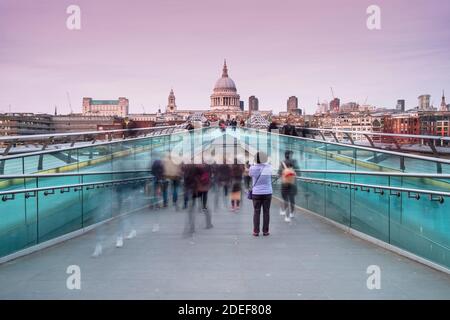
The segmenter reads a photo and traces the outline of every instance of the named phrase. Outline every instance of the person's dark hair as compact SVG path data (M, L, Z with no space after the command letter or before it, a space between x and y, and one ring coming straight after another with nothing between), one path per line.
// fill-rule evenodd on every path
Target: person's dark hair
M266 163L268 159L268 157L266 153L262 152L257 152L255 157L256 163L260 164L262 163Z

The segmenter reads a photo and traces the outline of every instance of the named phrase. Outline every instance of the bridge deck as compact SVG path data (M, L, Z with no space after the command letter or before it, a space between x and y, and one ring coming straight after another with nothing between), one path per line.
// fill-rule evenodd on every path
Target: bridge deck
M115 248L114 243L119 221L113 221L82 236L0 266L0 299L7 299L450 299L450 276L395 254L347 234L333 226L305 213L298 213L292 223L286 224L278 213L279 207L277 202L273 203L271 213L271 236L255 238L252 234L251 202L244 199L244 207L238 215L224 209L216 210L213 214L214 229L205 230L203 213L197 213L197 231L191 239L182 236L186 212L169 209L142 212L130 216L127 221L137 229L137 238L126 240L123 248ZM67 290L66 285L66 267L73 264L81 267L81 290ZM368 290L366 268L370 265L378 265L381 269L381 290ZM98 238L103 238L104 247L103 254L96 258L90 257Z

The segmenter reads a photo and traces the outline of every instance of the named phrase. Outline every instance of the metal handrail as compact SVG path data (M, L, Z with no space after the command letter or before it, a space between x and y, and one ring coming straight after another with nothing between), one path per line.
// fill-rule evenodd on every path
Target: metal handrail
M358 183L339 181L333 180L312 178L300 177L296 177L296 179L308 182L324 184L335 185L344 185L356 187L360 187L372 189L376 190L379 189L394 191L401 192L405 192L419 194L426 194L431 196L435 196L450 197L450 192L429 190L417 189L410 188L394 187L381 185L377 185ZM367 191L366 189L361 191ZM399 196L398 194L395 195Z
M142 169L138 170L133 170L111 171L100 171L78 172L56 173L33 174L29 174L7 175L0 175L0 181L6 179L19 179L42 178L54 177L75 176L79 176L98 175L115 174L136 173L151 172L151 170Z
M404 138L427 139L437 140L450 141L450 137L445 137L429 135L425 135L403 134L399 134L382 132L364 131L337 130L335 129L313 128L308 127L296 126L296 128L308 130L312 131L340 133L353 134L367 135L376 136L386 136Z
M134 178L120 179L101 181L92 182L86 183L82 183L66 185L43 187L25 189L21 189L6 191L0 191L0 196L4 196L9 195L25 193L32 193L43 191L61 189L81 188L87 186L106 185L110 185L116 183L129 182L143 180L150 180L154 178L153 176L143 176L145 177ZM4 198L1 200L6 201Z
M353 148L361 150L369 151L373 152L384 153L406 158L411 158L420 160L431 161L441 163L450 164L450 160L446 159L431 157L427 156L423 156L412 154L407 154L394 151L381 149L377 148L372 148L364 146L356 145L352 145L330 141L325 141L308 138L296 136L291 136L273 132L267 132L266 130L262 130L253 128L243 128L246 130L250 130L267 134L283 136L284 137L296 139L318 143L323 143L328 144L335 145L348 148Z
M18 154L6 156L0 156L0 161L18 158L46 154L55 152L59 152L78 149L83 148L95 147L107 145L112 144L123 143L123 140L119 140L113 141L115 140L111 141L105 141L97 143L92 145L76 146L63 148L55 150L56 149L49 149L40 151L24 153L22 154ZM153 136L142 136L133 138L129 138L125 141L134 141L152 138L155 137L159 137L171 135L172 134L159 134L161 135Z
M0 142L5 141L12 141L35 140L42 140L50 138L61 137L81 136L86 135L98 135L112 133L125 132L136 131L155 130L171 128L183 128L183 125L178 125L174 126L160 126L154 127L136 128L124 129L102 130L96 131L76 132L58 133L46 134L28 135L6 136L0 136Z
M345 174L363 175L380 176L387 176L404 177L431 178L446 179L450 179L450 174L441 174L415 173L393 172L386 172L366 171L362 171L340 170L324 170L316 169L318 170L310 169L300 169L295 172L302 173L322 173Z

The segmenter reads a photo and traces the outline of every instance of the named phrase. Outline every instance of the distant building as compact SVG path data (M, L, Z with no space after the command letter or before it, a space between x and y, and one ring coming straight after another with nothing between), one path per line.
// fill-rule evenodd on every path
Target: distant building
M296 96L292 96L288 98L287 103L287 112L289 112L296 113L298 108L298 98Z
M317 110L316 113L319 114L325 114L329 112L329 105L327 101L323 101L321 104L318 100L317 106Z
M48 114L19 113L18 113L7 113L3 114L0 114L0 136L24 135L45 134L54 132L52 125L52 116Z
M240 102L239 106L241 111L244 111L244 105L245 107L244 102L245 101L240 101Z
M52 117L53 127L55 132L81 132L103 130L119 129L123 129L124 125L122 118L111 116L99 116L76 114L71 114L69 115L60 115Z
M422 111L426 111L431 110L430 102L431 96L432 95L426 94L418 97L418 110Z
M340 99L338 98L334 98L330 103L329 105L330 109L330 111L335 113L339 113L340 109Z
M450 117L450 112L440 112L433 111L429 112L419 112L420 126L420 134L425 135L436 135L444 137L449 137L450 135L449 127Z
M340 111L343 112L349 112L358 111L359 107L359 104L355 102L349 102L342 105L341 104Z
M114 116L123 117L123 118L127 116L129 112L129 103L128 99L123 97L119 97L118 100L95 100L86 96L83 100L83 107L82 114L86 116Z
M396 110L400 112L404 112L405 110L405 101L404 99L401 99L397 100Z
M253 111L258 111L259 109L259 102L258 98L254 96L250 96L249 99L248 107L250 114Z
M384 117L383 122L384 127L383 130L385 133L404 134L416 135L420 134L420 121L419 117L417 113L412 114L410 113L403 113L401 114L388 115ZM417 139L409 138L410 137L403 138L397 137L396 142L400 144L417 143L418 141ZM383 137L381 141L388 143L392 143L392 138L388 137Z
M166 108L166 112L169 113L173 113L177 111L177 107L175 101L175 97L173 89L171 89L168 99L168 104Z

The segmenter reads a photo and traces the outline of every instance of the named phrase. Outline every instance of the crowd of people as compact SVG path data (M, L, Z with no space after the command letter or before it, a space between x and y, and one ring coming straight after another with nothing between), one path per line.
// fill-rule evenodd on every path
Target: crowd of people
M152 196L151 207L154 209L168 207L170 199L176 210L184 209L188 211L188 220L185 232L189 234L195 232L195 212L202 211L205 215L206 222L205 227L208 229L213 227L211 213L211 209L216 210L221 206L229 208L231 212L236 213L240 212L241 206L243 189L249 188L249 163L241 164L235 158L233 164L219 164L213 163L187 164L177 161L180 159L172 159L170 155L160 159L154 159L151 166L151 170L154 177L152 187ZM183 188L183 202L180 206L178 196L181 184ZM214 194L211 201L213 208L209 208L208 201L211 192Z
M183 209L188 213L184 233L191 236L195 231L196 225L195 220L196 212L201 211L205 217L205 229L213 229L212 212L218 209L222 206L234 213L240 212L242 205L244 190L253 205L253 236L259 236L261 229L263 236L269 236L270 214L270 208L273 194L272 181L279 179L282 202L280 212L286 222L291 222L295 212L295 199L297 194L296 177L296 172L300 169L292 151L288 150L284 152L284 158L280 163L276 178L266 152L257 152L251 165L249 160L242 164L236 158L232 164L203 163L197 164L186 164L174 158L169 154L163 157L155 156L150 167L153 177L152 183L146 185L145 192L151 197L150 208L155 209L168 207L171 203L177 211ZM121 219L117 233L116 247L123 247L123 239L133 239L136 235L136 230L128 219ZM268 132L279 133L290 136L299 136L296 128L289 119L281 129L276 122L272 122L268 128ZM133 200L127 196L129 191L117 186L116 207L120 214L125 200ZM233 119L228 121L222 121L218 124L224 131L228 125L235 131L238 124L237 120ZM93 256L99 256L102 251L101 240L98 240ZM190 131L195 129L195 125L190 122L188 127ZM180 188L183 193L181 202L179 198ZM209 208L209 202L212 202L213 208ZM239 126L246 125L242 120ZM212 192L212 200L208 201ZM261 212L262 214L262 229L261 225ZM304 136L304 131L299 134Z
M253 236L260 236L260 221L261 211L263 216L262 231L263 236L269 236L270 208L273 191L272 187L273 169L266 154L262 152L257 152L252 166L248 160L243 165L235 158L233 164L202 163L198 164L177 164L168 156L161 160L154 160L151 170L155 178L153 187L154 193L153 207L158 208L158 206L167 207L169 202L168 191L170 186L172 191L172 203L178 211L178 190L181 184L183 185L183 209L188 210L188 221L186 225L185 234L191 234L195 232L195 211L200 210L205 214L205 228L213 228L211 210L208 206L208 195L212 190L214 210L218 209L222 198L223 206L235 213L239 212L241 208L243 191L251 191L251 199L253 203ZM286 222L291 222L295 211L295 199L297 194L296 173L300 168L291 150L287 150L277 172L280 181L282 202L280 212ZM279 130L281 134L292 136L299 136L296 129L289 118L280 131L278 125L273 121L269 127L269 131ZM227 122L222 120L218 125L224 130L229 125L234 131L237 126L237 121L233 119Z
M212 217L212 212L222 207L228 209L235 214L241 211L243 193L251 190L254 212L253 223L254 221L253 235L257 237L260 233L260 218L262 209L263 218L262 235L269 236L270 207L272 196L272 190L273 170L266 153L258 152L255 157L253 166L248 160L245 164L240 163L235 158L233 164L204 163L198 164L186 164L175 161L169 156L153 161L151 169L154 176L152 192L152 201L151 205L153 209L168 207L170 202L169 189L172 203L177 211L183 209L187 211L187 221L184 234L194 234L196 225L195 220L196 212L200 211L204 213L206 229L213 228ZM295 180L298 167L297 161L293 157L293 151L286 151L285 156L278 169L278 177L281 181L281 189L282 203L280 213L284 218L286 222L290 222L294 215L295 207L295 198L297 191ZM181 185L183 189L183 198L182 205L179 204L178 194Z

